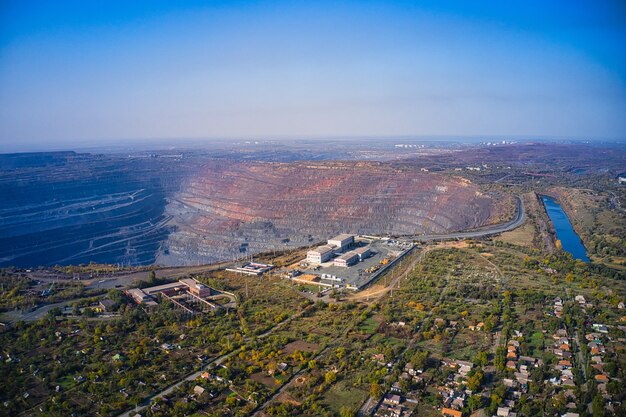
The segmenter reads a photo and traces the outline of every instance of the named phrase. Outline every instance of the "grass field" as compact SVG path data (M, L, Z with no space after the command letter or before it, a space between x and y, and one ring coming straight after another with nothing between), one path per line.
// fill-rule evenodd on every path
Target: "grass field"
M498 237L495 240L504 242L516 245L528 247L533 247L533 242L535 238L535 227L531 224L527 223L522 226L518 228L508 232L503 233Z
M353 387L346 384L345 381L340 381L335 384L325 393L324 398L325 402L329 405L332 410L337 413L344 407L354 410L358 409L362 403L366 400L368 394L365 390Z
M380 320L374 317L369 317L361 323L360 324L357 328L358 331L362 333L371 334L375 333L377 328L379 327L380 321Z

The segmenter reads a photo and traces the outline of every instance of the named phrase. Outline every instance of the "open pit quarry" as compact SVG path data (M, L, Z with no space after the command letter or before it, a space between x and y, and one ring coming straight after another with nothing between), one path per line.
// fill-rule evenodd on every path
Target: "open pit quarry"
M94 262L129 265L143 265L152 264L169 231L168 223L170 219L165 214L166 196L174 192L180 181L176 176L176 162L148 159L116 158L100 155L78 154L72 152L4 155L0 158L0 257L0 266L32 267L58 264L62 265Z
M415 167L379 162L301 162L259 162L195 155L173 158L156 155L144 157L63 153L3 155L0 159L0 266L29 267L58 264L105 263L129 265L192 265L239 258L251 254L311 245L339 233L397 235L444 233L473 228L499 222L509 213L502 201L480 193L478 186L461 177L421 171Z
M398 235L443 233L480 227L497 221L498 205L494 199L481 193L477 187L464 178L424 172L414 169L398 169L384 163L368 162L304 162L280 163L213 161L206 164L183 185L180 192L170 198L165 213L170 217L172 230L157 258L158 263L171 265L204 263L235 259L246 255L314 244L338 233L349 233L383 235Z

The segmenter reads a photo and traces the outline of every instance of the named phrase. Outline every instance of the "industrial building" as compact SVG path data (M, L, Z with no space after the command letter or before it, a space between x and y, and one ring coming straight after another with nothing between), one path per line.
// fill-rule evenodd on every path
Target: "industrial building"
M327 243L330 246L334 246L337 250L342 252L349 247L354 243L354 235L348 234L341 234L333 238L328 240Z
M328 261L337 253L343 252L352 245L354 244L355 236L350 234L341 234L331 239L328 240L326 245L320 246L307 252L307 262L314 264L321 264Z
M319 264L329 261L333 255L335 248L328 245L323 245L307 252L307 262L315 264Z
M341 255L334 260L334 264L335 266L344 267L348 267L358 262L359 260L359 255L358 255L353 251L351 251Z
M136 304L143 304L148 307L152 307L157 305L152 296L148 294L141 289L137 288L133 289L127 290L127 294L131 297Z
M178 281L188 286L188 291L193 295L197 297L209 297L212 293L211 288L193 279L187 278Z
M364 246L351 251L358 255L359 259L359 261L363 261L363 260L368 258L371 254L371 247L369 246Z
M270 271L274 266L274 265L255 262L249 262L239 267L229 268L226 269L227 271L240 273L248 275L255 275L259 276L266 272Z
M397 241L373 236L353 235L345 234L329 240L334 246L326 245L312 249L308 252L306 261L291 265L292 269L298 268L302 275L288 274L287 278L299 283L309 286L317 286L331 288L344 288L354 290L358 290L369 284L407 254L413 251L416 247L411 241ZM340 252L341 244L346 250Z
M371 253L371 250L369 246L364 246L345 253L334 260L334 265L341 267L348 267L369 257Z
M233 294L214 290L198 281L190 278L185 278L175 282L142 289L136 288L130 289L126 291L127 295L132 298L135 303L143 305L149 308L157 306L157 297L160 296L170 301L178 307L191 314L196 314L197 312L192 305L199 306L201 311L215 310L220 306L208 301L213 296L225 295L231 298L231 302L235 302L235 297Z

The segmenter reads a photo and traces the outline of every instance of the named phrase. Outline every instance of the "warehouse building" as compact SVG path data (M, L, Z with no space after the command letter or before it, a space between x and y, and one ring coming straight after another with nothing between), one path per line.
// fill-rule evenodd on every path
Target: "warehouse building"
M354 243L354 235L348 234L341 234L327 241L329 246L335 246L338 250L343 252L347 248Z
M371 247L369 246L364 246L351 251L358 255L359 259L359 261L362 261L366 259L371 256Z
M354 252L355 251L350 251L338 257L334 260L334 264L335 266L344 267L348 267L358 262L359 260L359 255Z
M138 304L143 304L149 307L153 307L157 305L152 296L145 293L142 289L136 288L134 289L127 290L127 294Z
M324 245L307 252L307 262L315 264L320 264L327 261L331 259L333 252L336 248L326 245Z

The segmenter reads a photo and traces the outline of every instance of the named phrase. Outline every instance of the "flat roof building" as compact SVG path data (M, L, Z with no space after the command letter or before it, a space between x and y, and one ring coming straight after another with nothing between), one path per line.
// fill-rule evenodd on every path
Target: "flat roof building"
M157 304L150 295L146 294L142 289L136 288L134 289L127 290L127 294L132 297L134 301L138 304L144 304L148 306L156 306Z
M354 243L354 235L348 234L340 234L331 239L327 240L328 245L334 246L338 248L342 251L349 246Z
M183 286L178 280L177 282L170 283L151 287L145 288L142 291L149 295L156 295L160 293L166 293L167 295L171 295L176 292L180 290Z
M359 255L354 252L355 251L350 251L338 257L334 260L334 264L335 266L344 267L348 267L358 262L359 260Z
M207 286L193 279L188 278L180 279L180 282L188 287L188 290L191 294L201 298L203 298L211 295L211 289Z
M361 247L351 251L358 255L359 259L359 261L363 261L363 260L368 258L371 254L371 247L369 246L364 246L366 247Z
M318 247L307 252L307 261L311 263L315 263L320 264L327 261L331 259L333 252L335 248L328 245L325 245Z
M272 269L274 265L255 262L249 262L242 266L231 268L225 269L228 271L240 273L250 275L255 275L259 276L267 272Z

